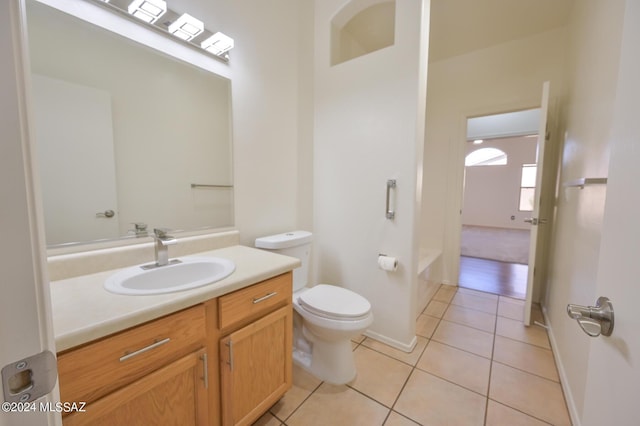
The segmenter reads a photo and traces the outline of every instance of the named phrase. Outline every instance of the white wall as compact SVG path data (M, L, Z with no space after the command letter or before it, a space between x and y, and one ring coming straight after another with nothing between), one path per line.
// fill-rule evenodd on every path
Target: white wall
M456 285L460 237L460 211L462 207L463 175L466 134L465 125L467 117L505 112L539 106L543 81L551 80L553 97L561 97L565 87L564 66L566 54L566 30L558 29L527 38L513 41L429 64L427 107L427 132L425 144L423 202L421 226L421 247L428 249L443 248L443 282Z
M576 1L571 17L570 33L571 39L568 75L570 83L568 101L565 108L564 145L562 153L560 183L582 177L604 177L608 176L609 137L612 126L617 79L624 1L620 0L603 3L596 0ZM555 350L562 363L558 366L566 388L570 412L575 422L583 420L584 402L590 341L567 316L565 310L567 303L591 305L596 301L596 280L606 186L596 185L580 190L576 188L559 189L547 289L546 308L555 342Z
M507 165L465 167L465 179L462 221L464 225L482 226L513 229L529 229L531 225L524 222L524 219L531 216L531 212L519 210L520 187L523 164L536 164L537 138L518 137L486 140L479 146L467 141L467 154L478 149L489 148L498 148L507 154Z
M341 0L315 1L315 87L314 196L314 250L317 268L315 281L340 285L360 293L371 302L375 319L367 334L403 349L410 349L415 342L416 295L418 246L415 229L419 215L419 186L416 178L421 171L426 83L426 43L419 43L428 28L429 2L406 0L396 0L396 32L394 45L334 66L330 66L330 44L331 20L346 2ZM392 205L396 212L396 220L385 219L385 201L386 179L397 179ZM376 267L379 252L399 257L400 267L396 272L385 272ZM360 6L373 2L359 1Z
M240 230L242 244L252 245L256 237L282 232L300 227L308 227L312 222L310 187L311 160L310 155L312 120L309 106L311 90L310 76L306 73L312 66L308 63L312 18L312 1L280 0L265 1L247 0L219 0L211 1L183 0L171 4L175 9L193 12L194 16L201 16L206 25L224 32L234 38L236 47L230 52L231 59L229 65L232 82L234 160L236 227Z

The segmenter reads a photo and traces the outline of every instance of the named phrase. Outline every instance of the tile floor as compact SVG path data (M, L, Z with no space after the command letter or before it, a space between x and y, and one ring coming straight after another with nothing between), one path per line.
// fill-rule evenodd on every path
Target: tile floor
M522 320L523 301L462 288L442 286L417 321L418 343L412 353L404 353L374 340L362 337L353 342L358 375L353 382L342 386L334 386L320 381L294 366L294 384L291 390L258 421L257 425L321 426L332 425L449 425L453 426L482 425L571 425L555 364L545 329L538 326L524 327ZM534 310L532 318L543 323L541 311Z

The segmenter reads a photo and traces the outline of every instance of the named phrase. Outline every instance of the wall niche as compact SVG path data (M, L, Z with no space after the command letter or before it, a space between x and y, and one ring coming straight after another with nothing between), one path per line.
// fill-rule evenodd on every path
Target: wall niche
M331 22L331 66L336 65L393 45L395 41L395 11L396 5L395 1L356 0L348 3L335 15Z

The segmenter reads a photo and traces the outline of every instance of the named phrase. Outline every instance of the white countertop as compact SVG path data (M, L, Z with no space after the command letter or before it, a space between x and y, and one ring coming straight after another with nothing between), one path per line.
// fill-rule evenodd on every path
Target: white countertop
M104 281L118 269L51 282L51 293L54 333L57 352L62 351L197 304L281 274L300 266L299 259L239 245L196 254L193 256L209 256L226 258L235 262L236 268L232 274L223 280L191 290L159 295L145 296L120 295L107 292L103 286Z

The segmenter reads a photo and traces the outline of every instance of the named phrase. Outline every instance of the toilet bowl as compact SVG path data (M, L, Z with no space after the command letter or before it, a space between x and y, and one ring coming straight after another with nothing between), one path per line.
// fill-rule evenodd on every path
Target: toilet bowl
M363 297L352 291L338 286L322 284L307 288L308 265L312 234L305 231L296 231L288 233L259 238L255 242L256 247L275 251L282 254L299 258L303 264L294 271L293 284L294 327L293 350L294 362L318 378L332 384L345 384L354 379L356 375L351 339L363 333L374 322L370 303Z

